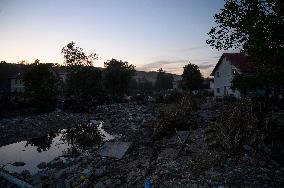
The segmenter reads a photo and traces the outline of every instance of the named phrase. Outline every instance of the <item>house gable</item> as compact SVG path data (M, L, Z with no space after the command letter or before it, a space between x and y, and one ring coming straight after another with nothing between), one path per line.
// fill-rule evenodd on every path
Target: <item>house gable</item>
M247 71L251 69L251 67L249 67L248 58L245 54L241 53L223 53L218 62L214 68L210 76L214 76L216 71L220 65L223 61L225 59L229 61L230 61L231 64L235 66L238 71L241 72Z
M223 54L221 58L219 60L212 73L210 74L214 76L214 96L218 97L229 96L234 96L238 98L240 95L240 93L238 91L231 89L231 82L233 79L235 75L235 74L240 73L241 69L240 68L234 65L239 65L235 62L234 64L231 60L231 58L229 58L225 55Z

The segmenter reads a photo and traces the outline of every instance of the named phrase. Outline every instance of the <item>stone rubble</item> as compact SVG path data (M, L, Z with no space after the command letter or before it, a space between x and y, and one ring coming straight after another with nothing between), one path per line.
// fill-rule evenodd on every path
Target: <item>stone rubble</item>
M34 175L28 175L24 179L28 182L32 183L35 187L67 187L92 187L96 188L117 187L143 187L145 180L149 179L154 187L217 187L222 188L234 186L241 187L281 187L284 182L283 174L284 170L277 162L265 161L259 161L250 156L249 150L247 155L238 159L227 157L222 152L211 149L214 145L210 139L210 133L207 129L207 124L215 118L215 114L209 105L201 107L200 113L200 117L203 123L195 129L188 132L179 132L185 144L180 143L176 133L161 140L154 140L152 136L157 113L155 105L116 104L99 106L94 109L92 114L88 115L89 120L105 121L103 127L109 134L116 135L114 142L132 142L131 146L123 156L117 158L109 157L100 153L100 147L87 148L85 152L76 157L57 158L47 164L40 164L42 171ZM245 150L252 149L244 145ZM209 115L204 116L205 112ZM19 177L24 178L20 174Z

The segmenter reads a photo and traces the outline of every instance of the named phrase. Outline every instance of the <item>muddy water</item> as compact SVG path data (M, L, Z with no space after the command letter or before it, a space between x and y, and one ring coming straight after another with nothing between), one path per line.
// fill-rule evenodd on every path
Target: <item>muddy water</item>
M76 127L69 129L64 129L57 133L52 133L45 136L7 145L0 148L0 165L5 167L3 168L10 172L16 172L20 173L24 170L28 170L32 175L40 170L36 166L42 162L49 162L55 158L63 155L70 154L70 150L71 151L83 152L86 147L91 147L91 146L100 144L104 141L114 139L114 136L110 135L102 128L103 122L97 122L92 122L87 125L80 125ZM23 162L26 164L23 166L14 166L11 164L15 162Z

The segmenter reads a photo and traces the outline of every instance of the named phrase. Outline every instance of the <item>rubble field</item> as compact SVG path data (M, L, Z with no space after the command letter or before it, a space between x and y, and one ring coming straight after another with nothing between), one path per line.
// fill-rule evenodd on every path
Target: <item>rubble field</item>
M26 117L19 117L0 121L0 146L35 137L65 128L94 121L104 121L103 129L115 138L87 148L77 155L58 157L48 163L42 164L41 171L35 174L25 172L13 175L36 187L91 187L95 188L112 187L143 187L146 181L156 187L271 187L283 187L284 183L283 173L284 169L278 162L272 160L260 161L251 155L251 148L245 148L245 153L242 157L234 158L215 149L209 125L220 113L217 108L205 103L196 114L200 125L187 131L177 131L170 136L159 139L155 139L153 135L158 114L159 104L138 105L134 104L113 104L95 107L91 114L74 114L62 112L53 112L48 114ZM0 179L0 184L6 182Z

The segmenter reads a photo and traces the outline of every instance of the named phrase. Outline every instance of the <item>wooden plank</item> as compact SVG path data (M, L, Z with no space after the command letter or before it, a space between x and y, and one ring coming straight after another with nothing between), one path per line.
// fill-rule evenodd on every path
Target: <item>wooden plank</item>
M33 188L33 186L27 183L12 176L11 175L4 172L0 171L0 177L1 177L10 182L14 184L20 188Z

